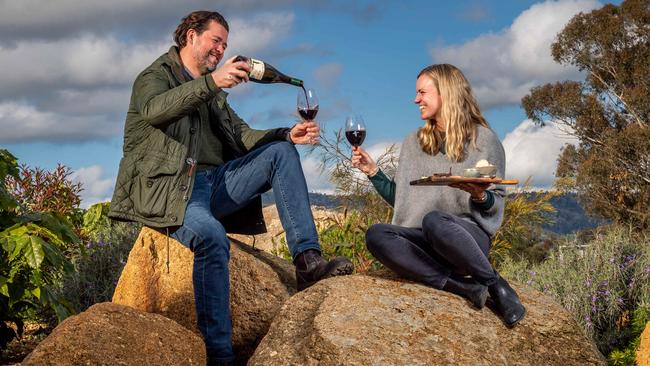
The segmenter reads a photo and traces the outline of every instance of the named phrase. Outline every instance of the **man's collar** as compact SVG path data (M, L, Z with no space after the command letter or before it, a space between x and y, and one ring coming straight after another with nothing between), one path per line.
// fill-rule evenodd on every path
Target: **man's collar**
M186 82L192 79L187 79L183 72L183 66L178 47L176 46L171 46L168 52L168 56L170 61L169 65L175 78L182 82Z

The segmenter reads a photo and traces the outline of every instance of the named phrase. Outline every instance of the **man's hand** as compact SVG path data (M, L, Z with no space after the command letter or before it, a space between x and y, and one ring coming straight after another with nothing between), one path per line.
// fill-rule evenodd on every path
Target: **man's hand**
M222 88L231 88L242 82L248 82L249 80L248 73L250 72L250 68L247 62L243 61L234 62L235 56L226 61L222 66L211 73L217 87Z
M353 167L357 168L367 175L372 175L376 174L377 170L377 166L373 159L369 155L364 149L358 146L354 147L353 145L352 150L353 154L351 159Z
M319 144L319 139L320 129L318 123L311 121L304 121L299 123L292 127L290 131L290 135L291 141L295 144Z

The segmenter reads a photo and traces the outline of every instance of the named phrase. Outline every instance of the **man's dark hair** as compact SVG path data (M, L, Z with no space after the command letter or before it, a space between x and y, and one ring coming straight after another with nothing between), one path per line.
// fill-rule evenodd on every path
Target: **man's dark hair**
M186 37L188 30L193 29L199 34L203 33L208 28L210 21L214 21L223 26L229 33L229 27L227 22L223 16L220 13L212 11L195 11L184 17L181 21L174 33L174 40L180 49L186 46L187 42L187 38Z

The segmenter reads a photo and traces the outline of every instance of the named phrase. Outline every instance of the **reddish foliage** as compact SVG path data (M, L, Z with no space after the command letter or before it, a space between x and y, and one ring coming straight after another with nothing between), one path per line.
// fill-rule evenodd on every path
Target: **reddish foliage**
M38 168L31 168L26 165L20 165L20 171L19 178L8 177L7 180L8 189L20 204L21 209L27 212L40 212L55 213L64 216L70 216L79 205L80 201L79 193L83 190L80 183L73 183L68 177L73 173L70 169L59 163L56 168L51 172Z

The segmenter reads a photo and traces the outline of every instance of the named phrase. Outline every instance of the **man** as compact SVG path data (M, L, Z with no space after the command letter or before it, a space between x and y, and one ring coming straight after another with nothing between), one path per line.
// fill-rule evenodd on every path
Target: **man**
M135 80L125 126L123 155L109 215L114 219L138 221L148 226L161 229L194 251L193 281L198 324L205 341L209 364L230 364L234 359L231 343L228 264L230 244L225 232L258 233L266 231L262 216L260 194L272 188L279 214L296 267L297 287L301 290L326 277L352 273L352 262L342 257L328 262L320 256L320 247L309 203L307 189L298 154L293 144L306 144L319 135L319 127L312 121L297 124L292 128L253 130L229 107L224 90L248 81L249 65L245 62L235 62L233 57L217 68L227 46L229 28L225 19L217 12L197 11L184 18L175 32L176 45L142 72Z

